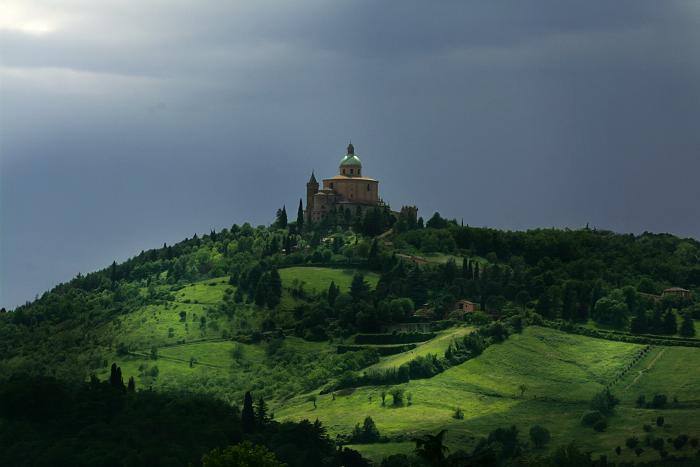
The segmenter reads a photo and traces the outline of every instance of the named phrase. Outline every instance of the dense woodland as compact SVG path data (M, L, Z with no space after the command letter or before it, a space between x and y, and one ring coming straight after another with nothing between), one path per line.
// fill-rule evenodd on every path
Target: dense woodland
M531 324L583 325L630 335L692 337L695 333L693 319L700 319L700 304L661 294L667 287L680 286L700 294L700 242L664 234L625 235L586 227L578 230L543 229L515 232L464 226L435 214L425 223L410 206L395 214L386 209L369 210L364 217L336 211L319 225L306 225L299 209L296 222L289 222L283 207L271 226L238 225L146 251L126 261L72 279L24 305L0 314L3 450L6 465L21 458L21 453L32 452L34 465L183 465L183 459L198 465L204 454L215 448L251 441L246 448L256 456L295 465L364 465L358 453L337 448L318 423L279 424L263 416L257 430L245 425L251 409L249 400L238 408L201 395L157 393L138 387L135 392L122 383L90 381L91 374L108 364L109 351L125 352L118 331L104 332L105 325L149 304L164 303L185 284L208 278L227 276L232 290L209 314L231 317L248 313L252 324L247 330L221 329L221 336L248 342L268 342L270 360L285 361L280 347L285 335L294 335L309 341L341 340L357 333L380 333L387 325L422 320L413 313L418 309L429 310L436 325L449 322L455 299L467 299L479 304L481 310L467 318L480 325L479 331L452 345L444 355L416 359L394 373L357 373L362 368L377 361L380 355L367 351L339 355L327 368L343 368L326 390L366 384L383 384L428 377L480 354L484 348ZM347 292L333 284L323 292L309 292L301 282L287 287L287 292L297 301L291 314L280 311L283 287L279 270L298 265L351 266L359 271ZM470 465L473 461L498 456L484 447L452 465ZM208 465L218 465L216 458L248 453L211 451ZM370 287L361 271L379 273L377 288ZM449 258L436 264L419 260L436 252ZM419 453L432 448L429 439L418 442ZM410 465L397 458L385 465ZM508 439L507 430L492 435Z

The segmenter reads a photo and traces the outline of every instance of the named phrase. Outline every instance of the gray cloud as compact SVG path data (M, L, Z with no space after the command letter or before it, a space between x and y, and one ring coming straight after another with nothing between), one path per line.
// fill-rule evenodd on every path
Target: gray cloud
M296 206L310 170L332 175L348 138L352 138L368 172L381 180L380 194L395 206L417 204L425 216L436 210L470 224L512 228L594 225L625 231L664 231L700 237L700 218L697 213L700 134L695 127L700 117L700 7L693 1L539 1L525 5L521 2L357 2L164 2L84 1L7 3L8 19L0 19L0 306L13 306L63 280L157 245L236 222L268 223L278 205Z

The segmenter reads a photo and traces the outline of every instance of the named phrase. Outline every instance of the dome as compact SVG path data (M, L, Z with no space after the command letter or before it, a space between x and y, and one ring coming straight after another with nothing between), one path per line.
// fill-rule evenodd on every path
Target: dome
M360 160L358 156L354 152L354 146L350 143L347 149L347 153L341 161L340 164L341 167L361 167L362 165Z

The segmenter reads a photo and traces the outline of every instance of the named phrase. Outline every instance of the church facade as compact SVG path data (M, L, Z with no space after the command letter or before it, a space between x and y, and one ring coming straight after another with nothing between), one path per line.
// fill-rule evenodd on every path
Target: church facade
M338 174L330 178L321 180L323 184L321 188L313 172L307 186L307 198L305 216L306 222L318 222L325 218L331 211L344 212L349 211L352 216L359 214L372 207L383 207L384 203L379 196L378 188L379 182L372 178L364 176L362 164L358 156L354 151L354 147L351 142L347 148L347 152L340 162Z

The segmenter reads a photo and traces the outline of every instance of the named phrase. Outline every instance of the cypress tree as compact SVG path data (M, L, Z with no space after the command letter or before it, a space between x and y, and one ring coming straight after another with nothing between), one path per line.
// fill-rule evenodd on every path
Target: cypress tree
M259 280L256 286L254 293L254 301L257 306L262 307L264 306L267 300L267 293L266 289L267 275L263 275Z
M135 381L133 377L134 376L130 377L128 382L127 391L129 393L134 393L135 391Z
M282 291L282 285L281 278L277 269L272 269L269 274L267 284L266 302L269 308L274 308L280 303Z
M110 377L109 381L111 386L116 387L118 387L117 370L117 366L114 362L111 366L110 373Z
M296 222L298 231L301 232L302 229L304 225L304 220L303 207L302 200L300 197L297 215L297 220Z
M113 285L117 280L117 268L116 261L113 261L113 262L110 268L110 278Z
M327 293L327 298L329 305L334 306L336 300L339 294L339 289L340 288L335 285L334 281L331 281Z
M262 396L258 399L258 403L255 409L255 422L258 427L261 427L267 424L270 420L268 415L268 411L267 406Z
M250 433L254 431L255 427L255 417L253 405L253 400L251 395L249 391L245 392L244 400L243 409L241 413L241 417L242 429L244 433Z

